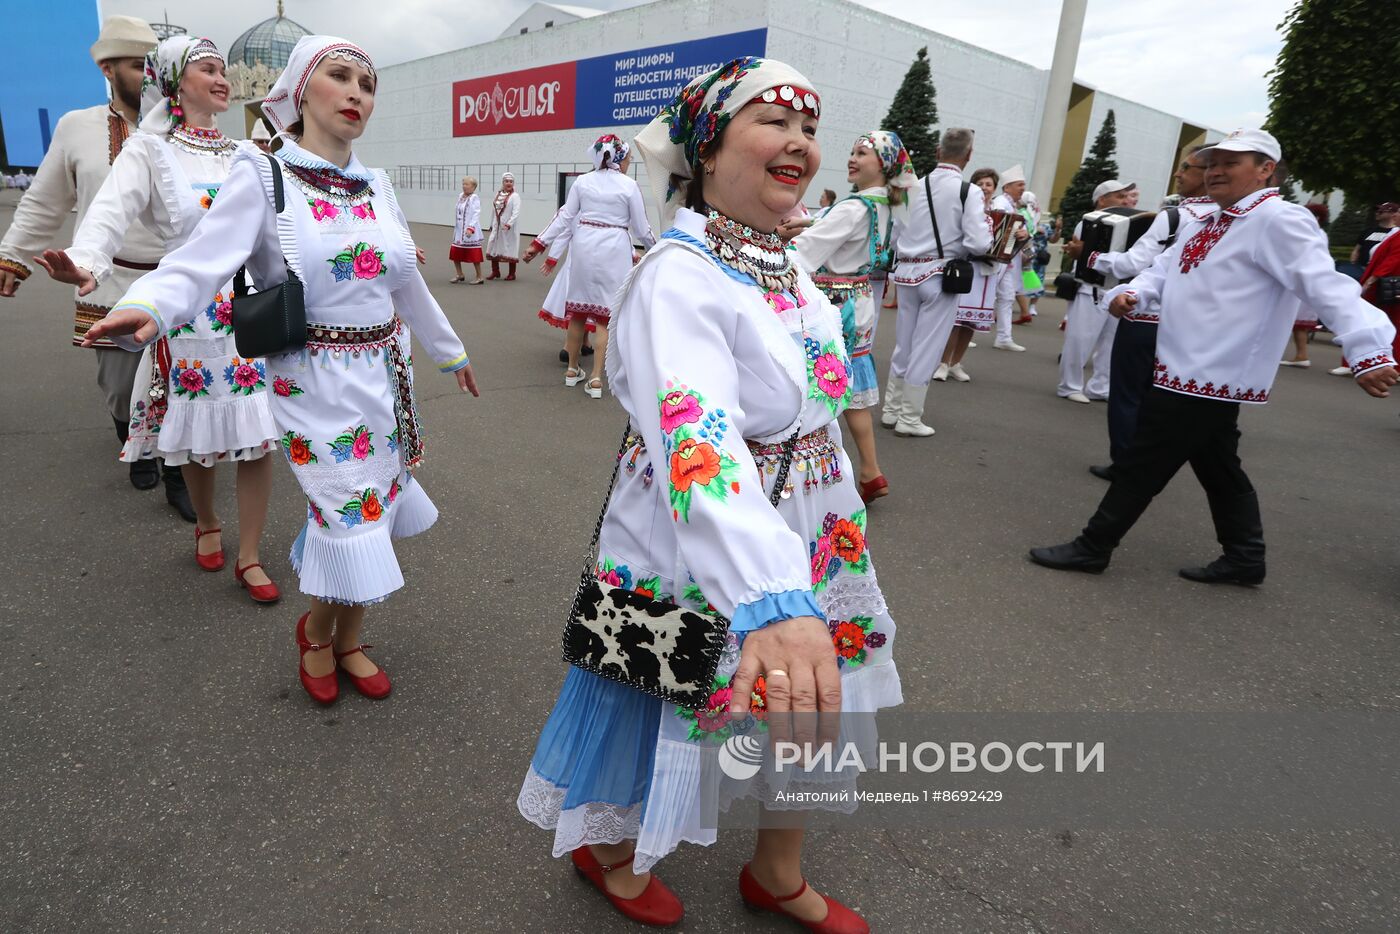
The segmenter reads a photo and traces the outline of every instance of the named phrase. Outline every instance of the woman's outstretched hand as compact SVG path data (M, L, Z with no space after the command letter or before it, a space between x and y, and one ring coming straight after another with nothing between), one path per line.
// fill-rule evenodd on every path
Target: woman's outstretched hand
M158 335L158 328L154 317L147 312L132 308L126 308L113 311L89 328L82 339L82 346L87 347L93 346L97 340L114 336L133 335L142 344L148 343Z
M814 750L835 742L839 734L839 718L842 700L842 687L831 636L826 624L817 618L808 616L784 620L747 634L742 647L740 663L732 681L731 716L742 717L749 712L753 688L760 675L765 679L769 732L774 742L788 742Z
M464 392L469 392L475 397L479 397L480 393L476 381L472 367L470 364L454 372L458 386Z
M97 286L96 280L90 271L78 266L61 250L45 250L43 255L34 257L35 262L44 268L54 280L78 286L78 296L84 296L92 292Z

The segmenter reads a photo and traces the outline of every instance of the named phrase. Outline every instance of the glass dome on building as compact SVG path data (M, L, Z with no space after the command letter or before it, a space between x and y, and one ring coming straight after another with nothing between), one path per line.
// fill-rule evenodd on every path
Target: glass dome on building
M250 66L260 63L276 71L285 67L291 52L300 37L311 34L309 30L294 21L284 17L282 3L278 2L277 17L267 19L255 25L240 35L229 47L227 61L229 65L241 63Z

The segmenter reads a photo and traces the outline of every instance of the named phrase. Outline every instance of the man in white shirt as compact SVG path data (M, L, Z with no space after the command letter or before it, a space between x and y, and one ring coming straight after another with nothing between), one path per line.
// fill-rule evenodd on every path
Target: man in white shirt
M909 191L909 205L897 239L897 265L890 277L897 286L898 309L896 336L881 423L903 437L929 437L936 431L922 421L928 385L942 355L955 322L959 294L944 291L943 271L949 260L985 255L991 249L991 232L980 190L969 196L970 185L961 179L972 153L973 130L950 127L942 136L937 167Z
M1112 338L1109 370L1108 419L1111 461L1121 456L1132 436L1143 397L1152 384L1159 309L1139 307L1118 321ZM1205 196L1205 159L1199 154L1205 145L1192 148L1174 175L1182 200L1177 204L1159 211L1150 228L1125 252L1093 254L1088 263L1095 271L1123 282L1150 268L1156 257L1175 242L1183 218L1202 219L1214 209L1214 202ZM1077 237L1064 247L1064 252L1070 259L1078 259L1084 245ZM1106 480L1111 479L1111 465L1089 467L1094 475Z
M57 123L48 149L0 244L0 297L12 298L31 272L30 259L55 244L53 240L76 206L78 225L110 172L110 165L137 124L146 53L155 47L157 39L149 25L135 17L115 16L107 18L90 54L112 87L111 103L66 113ZM76 300L73 345L79 347L88 328L103 317L140 275L156 267L164 251L160 240L141 224L132 224L111 272L95 291ZM97 380L120 439L126 443L133 383L142 356L121 350L105 340L95 345ZM167 499L190 523L196 519L178 467L164 470ZM130 481L138 489L151 489L159 484L161 473L155 459L130 463Z
M1111 354L1117 323L1100 304L1107 290L1098 285L1081 281L1068 309L1059 368L1058 396L1073 402L1084 404L1108 399L1110 389ZM1093 192L1094 210L1125 206L1131 191L1135 190L1136 184L1110 179L1099 184ZM1083 220L1074 229L1071 242L1065 246L1065 254L1075 259L1081 251L1075 248L1076 243L1082 244ZM1093 374L1086 382L1084 374L1087 365L1092 365Z
M1049 568L1100 573L1108 566L1112 551L1178 470L1188 462L1206 492L1222 555L1206 566L1180 569L1181 577L1197 582L1254 585L1265 580L1265 549L1257 495L1238 457L1240 403L1265 404L1300 301L1329 323L1343 345L1359 386L1373 397L1386 397L1398 378L1390 349L1396 330L1382 312L1361 298L1359 284L1336 270L1324 236L1309 211L1279 197L1278 189L1267 186L1282 154L1276 140L1263 130L1239 130L1197 155L1207 158L1206 187L1217 208L1203 219L1184 222L1176 243L1132 282L1113 289L1108 299L1115 317L1156 304L1161 306L1154 385L1143 402L1134 436L1114 468L1110 488L1079 537L1065 544L1030 549L1031 560Z
M1023 353L1025 348L1014 341L1012 337L1013 309L1016 305L1016 297L1023 289L1024 250L1018 249L1011 261L1002 271L998 281L995 303L996 335L993 348ZM991 210L1014 214L1019 212L1019 204L1027 184L1022 166L1018 164L1001 173L1002 190L993 200L990 206ZM1017 245L1023 247L1029 239L1029 231L1023 225L1016 230Z

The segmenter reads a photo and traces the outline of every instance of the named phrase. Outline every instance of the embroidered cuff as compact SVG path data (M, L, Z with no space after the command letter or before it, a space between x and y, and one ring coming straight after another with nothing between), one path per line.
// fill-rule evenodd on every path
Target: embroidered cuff
M730 630L736 632L750 632L783 620L806 616L813 616L824 621L826 617L819 607L812 592L808 590L790 590L774 594L768 593L758 600L738 606L731 619Z
M531 248L541 252L548 250L548 244L545 243L538 238L534 238L531 243Z
M1369 355L1351 364L1353 376L1359 376L1371 370L1387 366L1396 366L1395 362L1387 352L1381 351Z
M439 365L439 370L444 373L448 373L455 372L469 365L470 363L467 353L464 351L460 356L448 362Z
M129 309L137 310L150 315L157 327L156 339L165 335L167 330L164 320L154 306L143 302L132 302L124 301L113 307L112 312ZM133 343L135 343L133 334Z
M552 257L548 257L545 261L545 268L549 269L553 269L557 264L558 260Z
M22 281L28 278L33 271L28 266L21 262L2 257L0 257L0 270L9 272L16 276L18 280Z
M1107 272L1106 270L1098 269L1096 265L1098 258L1102 255L1100 251L1091 252L1087 262L1088 268L1101 273Z

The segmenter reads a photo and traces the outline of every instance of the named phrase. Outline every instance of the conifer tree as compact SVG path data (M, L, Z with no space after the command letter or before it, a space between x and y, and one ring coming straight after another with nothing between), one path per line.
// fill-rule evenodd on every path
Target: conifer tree
M1092 193L1098 185L1117 176L1119 169L1113 157L1116 150L1116 123L1114 111L1110 109L1089 152L1066 189L1060 203L1060 209L1066 235L1070 234L1084 214L1093 209Z
M922 177L937 166L937 136L934 128L937 122L936 92L932 80L927 47L918 49L917 57L907 72L883 122L878 128L893 131L899 135L909 153L916 173Z

